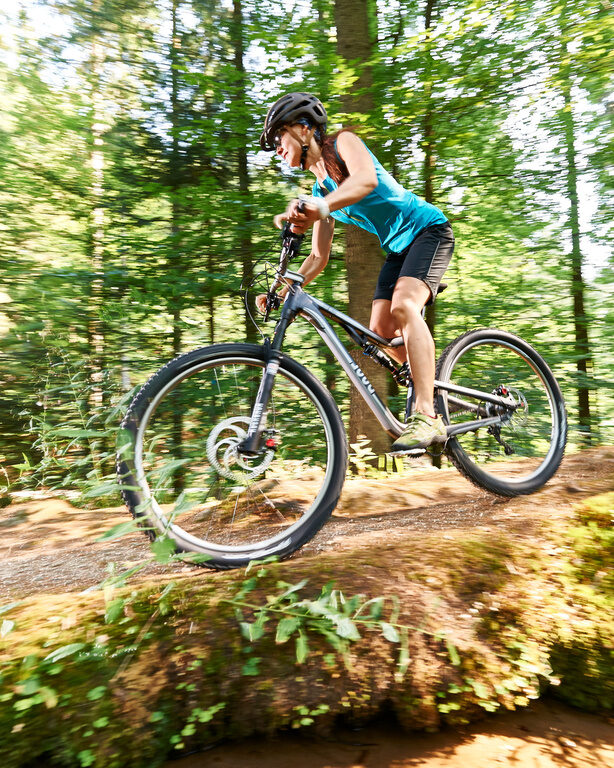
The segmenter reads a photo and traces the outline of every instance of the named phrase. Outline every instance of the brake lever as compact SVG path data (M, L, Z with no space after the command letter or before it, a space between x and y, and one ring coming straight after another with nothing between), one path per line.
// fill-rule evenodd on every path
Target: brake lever
M284 270L288 263L298 255L304 238L304 234L299 234L292 232L291 225L286 224L282 233L282 251L280 259L280 266L282 266L282 261L285 256Z

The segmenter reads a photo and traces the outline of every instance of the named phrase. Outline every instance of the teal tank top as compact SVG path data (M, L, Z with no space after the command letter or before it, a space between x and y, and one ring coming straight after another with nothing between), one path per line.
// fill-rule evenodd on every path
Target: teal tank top
M388 253L399 253L409 246L417 234L427 226L446 223L447 219L439 208L421 199L400 185L383 167L367 146L376 170L378 184L366 197L351 205L330 213L333 218L342 222L356 225L377 235L384 250ZM328 175L323 181L314 183L312 194L318 197L324 197L339 186Z

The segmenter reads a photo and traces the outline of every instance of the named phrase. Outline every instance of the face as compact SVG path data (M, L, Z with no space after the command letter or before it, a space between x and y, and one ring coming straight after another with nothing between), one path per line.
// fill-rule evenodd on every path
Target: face
M309 132L306 126L298 125L284 126L275 133L274 140L277 154L291 167L299 167L303 140L303 132Z

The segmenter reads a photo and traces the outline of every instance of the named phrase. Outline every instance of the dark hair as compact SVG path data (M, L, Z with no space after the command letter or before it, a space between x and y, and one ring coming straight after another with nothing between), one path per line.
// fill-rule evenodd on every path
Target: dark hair
M300 118L291 124L300 124L311 128L315 127L314 138L321 149L322 155L328 175L339 185L349 176L349 172L345 163L340 157L336 149L336 141L339 135L343 132L347 132L356 133L354 127L343 128L330 135L327 135L324 128L314 126L312 122L307 118Z
M344 128L330 135L322 135L320 131L316 131L315 137L317 142L321 147L322 155L328 174L338 185L348 178L349 174L346 164L337 153L335 144L338 137L341 133L347 131L355 133L354 128Z

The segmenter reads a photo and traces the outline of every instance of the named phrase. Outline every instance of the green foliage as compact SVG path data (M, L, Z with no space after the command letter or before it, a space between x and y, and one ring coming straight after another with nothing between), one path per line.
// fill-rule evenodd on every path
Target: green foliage
M48 356L49 368L43 382L39 401L30 413L23 409L22 414L28 418L27 432L33 437L30 449L20 462L13 463L14 477L12 488L53 490L61 492L69 489L80 493L77 503L86 506L105 506L118 504L119 496L115 472L115 448L119 422L132 393L120 394L107 376L101 383L92 383L83 367L74 367L64 356L55 362Z
M319 715L326 714L331 709L327 704L322 704L310 710L307 706L296 706L293 708L297 718L291 721L291 728L298 728L313 725L315 721L314 719Z
M349 459L351 472L360 477L366 477L375 474L374 467L374 462L378 460L378 456L373 450L371 446L371 441L365 436L359 436L358 440L354 443L350 443Z
M267 622L275 625L275 643L281 646L293 638L297 663L302 664L308 660L310 652L309 636L320 635L348 664L348 651L351 643L361 639L360 629L379 632L388 642L396 644L403 642L397 665L397 673L403 675L407 667L406 660L403 650L407 644L408 626L398 625L399 603L397 597L387 599L382 597L367 599L363 594L348 598L329 581L315 598L298 598L307 585L307 579L292 585L281 581L276 582L277 594L268 595L264 605L248 602L247 595L260 587L260 580L268 575L267 568L259 568L257 575L245 580L236 598L226 601L234 607L243 637L251 643L258 641L265 635ZM387 602L391 603L391 614L387 622L382 618L384 607ZM253 662L243 674L259 674ZM245 613L248 609L253 620L246 620Z
M567 598L566 609L569 614L561 613L551 654L551 663L555 674L565 682L557 694L573 705L591 711L614 708L614 660L612 652L612 639L614 635L614 576L612 572L614 549L614 533L612 527L612 518L614 507L614 493L610 492L591 498L577 506L576 515L577 524L569 529L566 537L572 554L565 566L564 587Z
M499 325L526 336L545 354L563 385L573 424L577 419L576 390L589 386L595 437L606 443L614 433L611 338L612 301L607 247L611 222L611 52L606 43L612 15L589 2L524 4L509 0L493 9L471 0L435 7L427 31L424 5L406 2L369 8L374 60L350 63L337 53L334 2L292 3L281 19L275 3L241 2L241 16L223 4L181 0L169 25L165 9L158 3L105 4L101 20L94 8L68 0L42 7L62 32L48 38L25 1L5 13L14 49L0 62L2 207L0 287L0 449L4 474L14 483L20 466L37 485L81 488L93 500L110 459L109 420L117 403L163 362L188 347L255 334L238 289L271 240L271 217L304 182L282 165L281 171L256 151L262 116L281 87L313 90L326 101L333 129L344 119L357 123L384 163L410 190L427 194L427 164L433 199L453 222L458 247L448 273L454 286L438 306L436 332L438 347L472 325ZM579 357L570 277L569 170L562 95L565 83L571 83L580 203L586 312L593 367L586 377L575 369ZM332 389L344 414L348 411L348 384L309 328L295 327L288 336L288 352L300 355ZM346 277L338 234L329 265L312 289L342 308L347 301ZM372 73L372 114L342 115L342 103L366 68Z
M589 584L596 590L612 600L612 605L614 609L614 571L612 567L614 560L614 493L610 492L593 498L579 507L577 515L581 525L571 531L577 558L574 562L575 575L578 581Z

